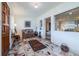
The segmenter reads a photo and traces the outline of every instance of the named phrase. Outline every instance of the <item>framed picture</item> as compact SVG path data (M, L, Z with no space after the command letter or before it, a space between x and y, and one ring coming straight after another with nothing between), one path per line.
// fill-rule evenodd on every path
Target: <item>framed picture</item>
M25 27L31 27L31 22L30 21L26 21L25 23Z
M42 27L42 20L40 20L40 27Z
M42 28L42 20L40 20L40 31Z

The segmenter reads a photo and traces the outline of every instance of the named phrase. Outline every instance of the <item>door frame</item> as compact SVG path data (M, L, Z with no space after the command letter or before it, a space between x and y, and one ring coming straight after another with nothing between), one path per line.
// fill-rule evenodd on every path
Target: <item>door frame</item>
M49 18L51 23L51 16L47 17L46 16L45 21L45 39L47 34L46 33L47 32L46 27L46 23ZM51 37L50 35L50 40L51 38ZM51 33L49 34L51 35ZM51 26L50 25L50 27L51 27ZM50 29L51 31L51 28Z

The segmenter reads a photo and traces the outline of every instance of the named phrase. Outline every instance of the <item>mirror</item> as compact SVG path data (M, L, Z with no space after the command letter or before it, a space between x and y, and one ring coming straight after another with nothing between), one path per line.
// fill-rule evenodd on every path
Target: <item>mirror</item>
M76 8L71 10L70 10L60 14L56 15L55 16L55 30L58 31L68 31L79 32L79 7Z

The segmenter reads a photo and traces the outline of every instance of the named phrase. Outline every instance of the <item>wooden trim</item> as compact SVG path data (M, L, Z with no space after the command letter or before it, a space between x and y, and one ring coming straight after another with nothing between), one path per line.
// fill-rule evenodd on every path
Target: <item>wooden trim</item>
M9 20L10 13L9 15L10 12L8 4L5 2L0 3L2 4L2 56L7 56L9 48L9 38L10 34L9 36L10 28L9 24L10 18Z

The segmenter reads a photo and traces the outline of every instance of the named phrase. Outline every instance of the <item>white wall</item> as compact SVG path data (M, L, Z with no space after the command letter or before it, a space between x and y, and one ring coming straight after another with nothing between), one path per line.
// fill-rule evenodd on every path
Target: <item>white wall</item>
M10 46L9 46L11 50L13 42L12 39L11 34L14 33L14 19L13 15L10 15L10 40L9 43L10 41Z
M35 28L35 19L33 18L28 17L24 16L20 16L13 18L15 19L14 22L16 24L16 28L19 35L20 34L22 37L22 29L31 29L35 30L36 26ZM31 23L31 27L25 27L25 21L30 21Z
M0 57L1 55L1 2L0 4Z
M12 40L11 35L14 30L14 17L13 8L14 4L11 2L7 2L8 5L10 9L10 38L9 42L10 44L9 48L11 49L13 41L12 43Z
M53 37L52 43L53 42L58 45L60 46L63 42L64 43L68 45L70 49L70 51L74 53L79 55L79 46L78 48L79 44L79 33L77 32L64 32L58 31L54 31L52 35Z
M64 32L63 33L61 32L60 33L58 32L58 34L54 35L55 32L55 18L54 18L54 15L60 14L60 13L70 10L70 9L76 8L76 7L79 7L79 3L78 2L74 3L73 1L72 3L64 3L56 7L56 8L51 9L50 11L48 11L48 12L40 16L40 17L37 18L38 21L41 19L44 20L44 22L45 22L45 18L49 17L49 16L51 16L51 41L55 43L58 44L58 45L62 43L67 43L69 45L70 49L74 52L76 53L79 54L78 52L79 52L79 47L78 46L79 44L78 43L79 43L79 40L78 39L79 39L79 36L78 35L79 35L79 33L73 33L73 34L71 32L68 32L68 33ZM45 35L45 30L42 31L42 35ZM59 37L61 37L61 38L56 38L58 35L61 35ZM45 26L44 27L45 23L43 23L43 28L45 29ZM68 37L66 37L67 34L71 34ZM45 38L45 36L42 36L43 38ZM74 38L73 40L72 38ZM62 42L60 40L62 40ZM60 39L63 38L63 39ZM62 36L62 35L64 35ZM67 38L65 39L65 38ZM57 43L57 42L59 42ZM70 42L72 42L70 43ZM37 24L38 25L38 24ZM56 32L57 33L57 32ZM76 36L77 35L77 36ZM77 42L77 43L76 43ZM72 46L71 46L72 45Z

